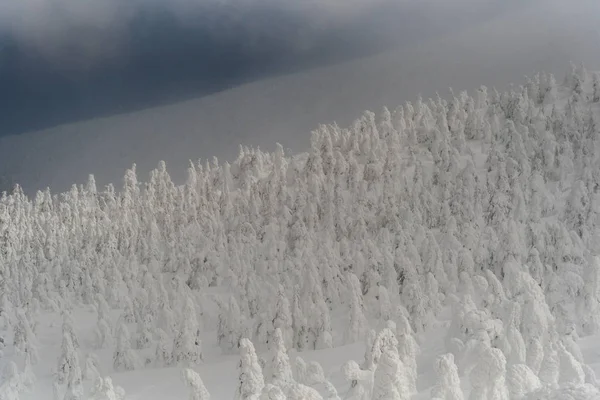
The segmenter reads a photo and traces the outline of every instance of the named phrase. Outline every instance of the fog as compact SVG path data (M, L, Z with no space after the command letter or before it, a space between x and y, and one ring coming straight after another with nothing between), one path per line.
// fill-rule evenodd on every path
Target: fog
M521 83L524 76L543 69L555 73L560 81L571 60L585 62L589 69L600 69L600 6L594 1L531 0L527 1L493 0L312 0L224 0L220 1L160 0L97 1L93 8L82 7L80 0L8 0L0 4L0 20L4 43L0 65L0 137L0 173L22 184L28 193L49 185L58 191L85 180L88 173L95 173L99 184L114 182L119 186L124 169L137 162L141 180L160 159L166 160L174 178L181 180L188 159L217 157L230 159L236 155L238 143L272 149L276 141L295 152L306 149L310 131L320 123L336 122L346 126L366 108L378 112L383 105L394 107L417 96L445 95L448 87L472 90L482 84L505 89L510 82Z
M3 114L0 120L0 135L16 134L90 118L128 112L214 93L243 83L367 56L394 48L406 48L495 18L512 9L521 8L532 1L488 0L147 0L5 0L0 2L0 106Z

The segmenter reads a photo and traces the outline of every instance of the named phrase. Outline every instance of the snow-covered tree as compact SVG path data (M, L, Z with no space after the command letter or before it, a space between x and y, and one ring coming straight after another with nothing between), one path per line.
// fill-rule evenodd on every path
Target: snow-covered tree
M397 346L400 359L404 366L406 377L406 389L411 393L416 393L417 389L416 385L418 373L417 370L417 356L420 352L420 348L414 336L409 322L407 318L403 316L399 316L396 332L396 337L398 341L398 346Z
M63 350L63 360L67 361L67 363L58 366L62 367L62 371L68 370L68 374L66 378L66 383L67 385L64 400L84 400L84 391L82 382L83 378L78 356L75 349L70 350L68 346L74 347L70 341L71 334L67 332L63 332L63 336L67 338L67 346ZM71 352L70 356L65 354Z
M539 379L529 367L523 364L514 364L509 367L507 374L507 385L510 392L511 398L522 398L526 395L535 391L541 388L541 383Z
M37 339L32 329L28 318L22 310L17 311L17 322L14 326L14 332L13 339L15 350L20 354L28 354L32 363L36 364L38 360Z
M94 353L88 353L85 358L85 361L83 373L83 378L90 381L95 382L97 378L101 378L98 356Z
M264 387L264 380L261 367L258 362L254 347L250 340L243 338L240 342L240 361L238 369L239 371L239 381L235 396L235 400L257 400L259 399Z
M583 385L585 382L585 374L582 366L575 358L565 347L562 343L558 343L558 352L560 369L559 376L559 384L566 384Z
M364 337L368 324L364 312L362 295L358 278L353 274L349 274L348 277L349 301L350 307L348 328L346 332L346 343L353 343Z
M140 364L138 356L131 347L131 338L128 329L123 320L117 325L116 338L116 346L113 355L113 368L118 371L125 370L135 370Z
M173 348L173 361L177 363L188 364L197 364L201 362L203 358L202 351L202 343L200 337L200 328L197 321L195 304L189 295L186 301L182 320L180 324L179 330L175 338Z
M152 316L148 313L143 316L138 322L137 336L136 343L138 349L145 349L149 347L153 339L153 333L152 335L153 327Z
M290 305L283 286L279 285L277 293L277 298L275 308L275 315L273 319L273 326L276 330L278 327L281 331L284 339L285 346L291 348L293 337L293 323Z
M241 338L248 334L245 324L245 320L240 310L237 302L232 295L227 306L223 305L221 307L221 311L219 315L219 320L217 332L218 342L225 355L237 352Z
M198 373L191 369L187 368L182 370L182 374L184 381L190 390L190 400L210 400L210 395L205 386L201 378Z
M159 328L157 332L158 340L156 346L154 360L155 365L160 366L166 366L171 364L172 360L172 353L170 347L170 342L167 334L163 330Z
M114 386L110 377L98 377L95 381L93 386L90 392L90 396L89 400L125 400L124 394L124 390L122 388Z
M409 390L401 379L403 367L396 350L392 347L386 347L383 351L374 374L374 382L372 399L377 400L403 400L409 398Z
M454 361L454 356L451 354L446 354L436 358L435 369L437 377L436 383L432 389L431 394L432 398L443 400L464 400L464 395L460 385L460 379L458 373L458 369Z
M77 371L79 367L79 361L77 352L72 342L71 335L67 332L63 332L62 344L61 349L61 354L59 358L57 370L57 381L61 384L67 384L71 379L72 374L76 380L77 375L81 376L81 370Z
M600 74L599 72L595 72L594 74L593 72L593 102L600 102Z
M279 386L285 389L294 382L292 370L289 357L286 350L281 330L277 328L274 333L270 349L271 359L265 372L265 380L269 383Z
M342 371L345 378L350 384L350 389L346 396L347 399L358 400L370 400L373 390L374 378L373 371L369 370L362 370L358 364L352 360L344 364L342 368Z

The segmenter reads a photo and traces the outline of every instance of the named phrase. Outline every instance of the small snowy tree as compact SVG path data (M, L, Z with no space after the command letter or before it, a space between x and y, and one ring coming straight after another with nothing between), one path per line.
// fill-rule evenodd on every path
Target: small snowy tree
M267 384L264 388L261 394L260 399L261 400L287 400L287 398L282 390L282 389L277 386L271 384Z
M258 400L264 388L264 380L261 367L260 367L254 347L250 340L243 338L240 342L240 362L238 367L239 373L239 382L234 399L237 400Z
M368 323L364 314L362 294L360 288L360 284L358 278L353 274L348 274L348 281L350 301L350 307L348 328L346 332L346 344L354 343L364 337L368 324Z
M152 314L146 313L138 322L137 338L136 343L138 349L145 349L149 347L153 339L152 330L153 332Z
M115 388L110 377L106 377L104 378L98 377L95 381L90 393L90 397L89 400L125 400L124 395L123 397L124 392L122 388L118 387Z
M600 73L596 71L593 75L593 102L600 102Z
M58 364L57 373L57 381L61 384L69 383L71 374L81 375L81 371L78 372L73 370L79 367L78 354L72 342L71 335L67 332L63 332L61 351Z
M373 400L403 400L409 398L408 389L403 383L401 379L402 375L402 364L399 358L396 350L392 347L385 347L377 365L374 376L373 396L372 397Z
M234 297L231 296L227 305L220 305L221 311L218 318L219 319L217 329L217 340L224 354L232 354L237 352L242 337L247 333L245 327L245 320Z
M172 361L172 353L170 349L170 343L169 339L167 335L163 330L159 328L157 333L158 339L156 347L155 352L154 362L156 366L164 367L170 365Z
M559 356L557 352L554 344L548 344L545 347L539 373L538 375L541 381L545 386L555 387L558 383L560 372L560 363Z
M17 354L29 354L32 363L36 364L38 360L37 347L37 340L29 322L29 320L25 312L20 309L17 313L17 322L14 326L14 346Z
M193 300L188 295L184 311L184 316L180 325L179 331L174 341L173 352L173 356L174 362L186 364L199 364L202 360L202 343L200 337L199 338L200 330L196 316L196 312Z
M562 343L558 343L558 352L560 369L559 376L559 384L566 384L583 385L585 382L585 374L582 366L575 358L565 347Z
M69 371L67 381L67 388L64 400L84 400L84 393L82 383L82 372L80 367L78 355L74 351L73 356L69 361L72 363L69 366ZM71 337L65 331L64 336Z
M83 376L84 378L93 382L98 378L102 377L99 371L99 360L97 355L93 353L90 353L86 355Z
M437 376L436 383L432 389L431 394L432 398L437 398L441 400L464 400L464 396L460 384L460 379L458 373L458 369L454 361L454 356L451 354L445 354L437 358L435 365L435 369Z
M273 338L270 351L271 355L271 360L265 375L266 380L270 383L281 387L285 389L294 382L293 375L288 354L284 344L282 333L280 329L276 329Z
M411 393L416 393L417 389L416 385L417 379L417 363L416 358L420 350L419 346L412 333L412 330L409 322L407 318L403 316L400 316L396 330L397 334L396 337L398 341L398 351L400 359L404 366L407 382L407 390Z
M507 385L512 399L519 399L524 397L524 396L541 388L541 383L539 379L527 365L521 364L514 364L509 367L507 374Z
M182 371L183 378L190 391L190 400L210 400L210 395L205 387L201 378L196 372L191 369L187 368Z
M112 340L112 329L107 319L102 318L98 320L94 333L96 345L97 349L102 349L106 348L111 344Z
M117 327L116 338L116 347L113 356L113 366L116 371L129 370L134 370L140 363L137 355L131 347L131 340L129 332L124 322L122 320Z
M351 360L344 364L342 368L342 371L345 378L350 384L350 389L346 396L346 399L357 400L371 400L371 395L373 391L374 376L372 370L361 370L359 366L355 361Z
M289 301L287 297L283 286L279 285L277 293L277 299L275 307L275 315L273 319L273 326L276 330L278 328L282 331L284 342L286 347L291 348L293 338L292 315Z
M306 384L307 374L307 365L303 358L299 357L298 355L295 360L295 379L298 383L302 384Z
M17 366L13 361L9 361L5 366L2 375L2 382L0 386L0 399L13 400L19 400L20 394L24 389L22 381Z

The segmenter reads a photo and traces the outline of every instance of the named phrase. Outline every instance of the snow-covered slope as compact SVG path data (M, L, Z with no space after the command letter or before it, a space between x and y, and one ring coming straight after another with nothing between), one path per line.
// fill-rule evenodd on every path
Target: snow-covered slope
M0 399L103 399L284 399L437 400L600 399L598 342L600 331L600 128L600 74L573 67L559 86L551 74L540 74L504 94L482 87L470 95L463 91L448 99L417 100L377 116L368 111L348 129L324 125L312 134L310 152L287 157L280 145L273 154L244 148L234 163L190 165L185 185L174 185L163 162L146 183L138 182L135 169L126 172L123 189L98 191L94 179L59 196L46 191L30 201L19 189L0 200L0 336L2 340Z
M28 194L49 186L55 190L66 190L73 182L84 183L88 173L94 173L100 186L119 180L125 169L136 161L141 178L162 159L166 161L175 180L182 182L187 160L217 156L223 160L235 157L240 143L273 151L275 140L293 151L305 151L308 145L307 134L319 124L335 121L344 127L365 109L379 110L382 106L413 100L420 93L427 98L436 92L447 93L447 87L472 90L482 83L504 89L510 83L541 70L562 74L568 60L585 61L587 65L600 65L600 43L597 26L598 4L589 0L536 0L520 3L515 12L481 24L474 23L450 36L425 41L415 37L413 44L369 58L253 83L211 96L165 107L74 124L18 136L0 138L0 171L23 185Z

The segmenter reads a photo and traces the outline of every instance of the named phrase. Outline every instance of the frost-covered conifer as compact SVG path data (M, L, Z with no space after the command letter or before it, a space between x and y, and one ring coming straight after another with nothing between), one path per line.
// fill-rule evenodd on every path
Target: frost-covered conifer
M79 358L75 349L73 349L70 357L65 357L68 361L68 374L66 378L66 385L67 383L66 393L64 399L67 400L84 400L84 392L82 382L82 372L80 367ZM66 336L69 343L71 334L63 332L63 336ZM64 365L62 365L63 371L65 370ZM63 356L64 354L64 348L63 350Z
M186 384L190 390L190 400L210 400L210 395L203 383L201 377L194 370L187 368L182 371L183 380Z
M406 377L406 389L411 393L416 393L417 389L416 383L418 374L417 369L417 360L416 358L420 351L419 346L413 335L410 324L407 318L403 316L399 317L399 318L396 330L398 343L397 347L400 359L403 364Z
M261 367L260 366L252 343L248 339L244 338L240 340L240 362L238 367L239 373L239 381L235 396L235 400L258 400L264 388L264 380Z
M371 400L371 395L373 391L373 386L374 378L373 371L369 370L362 370L356 362L351 360L344 364L342 368L342 371L345 378L350 384L350 389L346 396L346 399L357 400Z
M102 318L97 321L96 327L94 331L95 340L95 344L97 348L102 349L108 347L112 341L112 329L107 319Z
M123 314L124 321L127 323L134 323L135 321L135 315L133 302L129 296L126 296Z
M149 347L153 339L153 335L152 332L154 327L151 314L147 313L141 317L141 318L138 322L138 326L136 344L138 349L145 349Z
M196 311L193 300L188 296L186 301L182 319L180 325L179 330L175 338L173 348L173 361L177 363L190 364L197 364L202 361L203 357L202 352L202 343L199 336L200 330L196 315Z
M32 390L35 384L36 377L34 373L30 355L26 353L25 357L24 368L22 375L22 380L24 385L27 390Z
M273 319L273 326L275 329L279 328L282 333L286 347L292 348L293 338L293 322L290 305L283 286L279 285L277 293L277 298L275 308L275 315Z
M287 400L323 400L322 396L314 389L310 387L296 383L294 383L287 389Z
M287 398L281 388L277 386L271 384L267 384L264 388L259 399L262 400L287 400Z
M14 361L9 361L4 367L2 374L2 382L0 385L0 398L10 400L17 400L20 398L20 394L24 389L21 377L19 373L18 368Z
M298 383L302 384L306 384L307 374L307 365L303 358L299 356L297 356L295 360L294 370L295 379Z
M120 321L117 327L116 336L116 347L113 354L113 366L116 371L129 370L134 370L140 363L137 355L131 347L131 340L128 328L123 321Z
M379 310L378 315L379 319L383 322L392 319L394 312L392 304L387 290L384 285L379 285Z
M172 353L170 347L170 342L167 334L163 330L159 328L157 334L158 340L156 346L154 360L155 365L160 366L167 366L171 364L172 360Z
M308 365L306 373L306 384L313 387L319 384L324 383L326 379L322 366L316 361L311 361Z
M513 302L509 311L508 319L504 325L505 340L509 347L504 352L507 357L507 361L508 365L517 364L526 364L526 345L519 329L521 325L521 308L519 304L515 302Z
M383 351L374 374L374 382L372 400L403 400L409 398L408 392L408 388L404 387L400 377L402 376L402 364L395 349L387 346Z
M593 102L600 102L600 74L599 72L595 72L594 74L593 72Z
M90 381L95 382L97 378L100 378L101 376L99 369L99 361L98 356L94 353L90 353L86 355L83 373L83 378Z
M417 276L409 273L405 280L401 296L402 301L409 313L412 321L414 330L418 334L422 333L429 321L427 305L428 298L425 294Z
M557 385L560 375L560 360L554 344L549 343L545 346L544 351L544 356L540 367L540 371L538 375L542 384L553 387Z
M594 257L585 267L585 275L584 286L579 301L579 312L583 327L584 332L590 334L600 331L600 257Z
M119 387L114 387L111 377L98 377L95 381L90 393L90 400L125 400L124 395L124 390Z
M542 387L540 380L528 366L523 364L515 364L508 367L507 378L507 384L511 397L517 399L522 398L526 395L537 390Z
M460 379L458 373L458 369L454 361L454 356L451 354L446 354L436 358L435 371L437 376L436 383L432 389L431 394L432 398L436 398L442 400L464 400L464 396L460 384Z
M271 359L265 372L265 380L269 383L279 386L285 389L294 382L293 375L288 354L284 344L282 333L280 329L276 329L273 336L273 339L270 350L271 355Z
M307 343L307 337L306 333L307 329L307 321L303 311L300 299L299 288L295 286L294 291L292 309L292 318L293 340L294 348L300 351L305 350Z
M566 384L583 385L585 382L585 374L582 366L575 358L565 347L562 343L558 342L558 354L560 367L559 378L559 384Z
M28 318L22 310L19 310L16 315L17 317L17 322L14 326L14 333L13 338L14 346L18 354L28 354L32 363L36 364L38 360L37 339L32 329Z
M169 305L165 302L163 302L160 308L159 312L158 323L157 325L167 333L172 333L175 329L176 326L175 321L175 315L173 311Z
M72 374L77 375L77 374L81 375L81 371L78 372L73 370L79 367L78 354L73 344L71 335L67 332L63 332L61 351L61 354L59 358L57 370L57 379L58 383L63 384L68 383Z
M348 279L349 301L350 305L349 320L348 328L346 332L346 343L353 343L363 338L366 332L368 324L364 313L362 295L360 288L360 284L355 274L349 274Z

